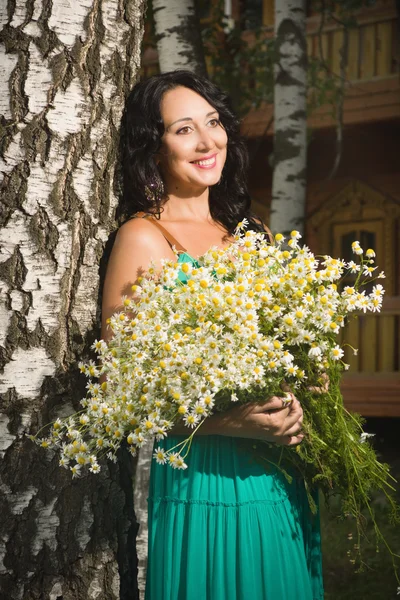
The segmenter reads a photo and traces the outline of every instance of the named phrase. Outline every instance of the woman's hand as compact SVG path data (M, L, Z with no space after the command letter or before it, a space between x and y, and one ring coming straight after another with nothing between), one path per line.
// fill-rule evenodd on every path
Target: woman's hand
M329 377L326 373L322 373L320 376L319 381L322 384L319 386L309 386L307 389L311 392L318 394L328 393L329 389L329 384L330 382Z
M237 405L223 413L215 415L209 419L210 423L206 431L201 432L202 427L207 426L207 422L199 429L199 433L208 434L214 433L220 435L256 439L272 442L279 445L292 446L300 443L305 435L301 433L303 418L303 412L299 401L292 395L292 402L288 406L285 398L274 396L263 402Z

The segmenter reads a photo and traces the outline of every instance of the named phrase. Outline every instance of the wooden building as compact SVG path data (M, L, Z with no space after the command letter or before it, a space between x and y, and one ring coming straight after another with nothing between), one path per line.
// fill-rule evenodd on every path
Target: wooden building
M377 1L375 5L357 13L357 26L349 32L349 51L343 117L343 151L340 165L333 179L329 178L336 154L336 123L329 105L319 108L310 118L311 140L308 148L306 242L315 253L349 257L350 241L359 240L362 246L375 248L377 254L376 261L387 276L383 282L386 292L382 312L378 315L360 315L349 323L345 331L344 340L359 350L357 355L348 347L344 358L351 366L344 378L343 390L347 406L366 416L400 416L400 98L399 27L395 1ZM256 210L267 219L271 196L272 172L268 158L273 150L273 127L260 139L273 114L273 107L269 105L247 115L243 123L243 132L249 140L253 155L250 178L251 190ZM310 15L307 20L307 44L309 55L313 56L322 48L329 67L335 74L339 73L340 51L344 30L334 21L326 23L319 44L320 15ZM264 2L265 12L264 22L274 17L270 2ZM273 22L266 27L266 35L273 35Z
M347 326L344 340L359 350L357 356L347 347L345 358L351 366L344 378L343 390L347 406L366 416L400 416L400 61L399 17L394 0L377 0L374 5L357 13L357 26L350 30L343 113L343 149L340 165L333 178L329 178L336 154L336 124L331 105L322 106L309 117L311 139L308 150L308 176L306 242L316 254L329 254L348 258L351 241L358 239L362 246L376 249L378 266L385 271L386 278L383 282L386 292L382 312L378 315L360 315ZM267 222L271 197L272 171L269 161L273 148L273 125L265 132L273 114L273 105L266 105L247 114L242 123L243 134L247 137L252 158L250 184L255 209ZM325 22L320 41L320 15L310 13L307 19L307 46L310 57L322 51L325 60L331 72L339 74L340 51L343 38L343 28L334 20ZM273 35L273 0L253 3L260 12L266 38ZM145 74L153 73L156 55L150 47L144 58ZM234 0L226 3L234 20L245 3ZM252 43L252 31L244 31L243 35Z

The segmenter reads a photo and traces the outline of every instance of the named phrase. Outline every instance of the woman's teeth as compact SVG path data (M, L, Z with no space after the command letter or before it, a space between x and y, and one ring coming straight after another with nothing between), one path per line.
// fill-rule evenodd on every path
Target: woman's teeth
M205 160L193 161L194 164L197 164L201 166L208 166L214 164L216 160L214 156L213 158Z

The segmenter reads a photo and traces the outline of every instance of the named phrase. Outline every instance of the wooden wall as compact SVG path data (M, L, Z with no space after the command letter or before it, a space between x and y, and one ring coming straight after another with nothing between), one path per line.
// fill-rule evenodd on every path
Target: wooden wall
M334 161L336 137L334 129L314 130L308 149L307 173L308 183L307 213L312 213L330 194L340 190L349 179L360 179L400 200L400 121L384 122L345 127L344 132L343 154L340 166L332 182L327 180ZM250 189L254 202L254 208L265 218L268 214L271 196L272 176L271 158L273 151L273 138L269 137L264 140L250 140L248 144L251 158L251 166L249 176Z
M346 326L344 340L360 350L356 357L348 347L344 358L352 366L343 381L343 390L347 407L368 416L400 416L400 152L400 121L345 127L342 161L339 170L332 181L328 177L335 155L335 130L316 130L309 146L308 161L308 191L305 241L315 253L341 255L340 236L351 231L370 231L376 240L377 264L387 273L387 279L382 282L387 291L382 312L376 315L361 315ZM269 204L271 197L272 173L270 157L273 150L272 139L268 138L261 142L251 141L248 145L253 156L250 177L250 189L255 200L253 209L268 221Z

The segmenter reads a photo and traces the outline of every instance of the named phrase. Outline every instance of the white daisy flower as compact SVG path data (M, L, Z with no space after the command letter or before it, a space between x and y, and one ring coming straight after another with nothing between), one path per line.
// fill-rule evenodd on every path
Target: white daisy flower
M354 261L351 261L347 263L347 267L350 271L352 273L356 273L360 271L361 267L360 265L355 263Z
M373 287L373 289L371 295L376 298L382 298L384 291L383 286L380 284L378 284Z
M177 469L184 470L187 468L187 464L184 462L183 458L179 455L177 455L173 463L172 464L173 467Z
M343 349L338 345L335 345L331 350L331 355L334 360L339 360L343 357L344 353Z
M377 267L373 267L366 265L364 265L363 270L363 274L366 276L372 277L372 273L377 269Z
M375 436L375 434L368 433L366 432L362 432L360 435L360 443L364 443L366 441L370 438Z
M195 414L191 413L185 415L183 420L185 425L190 428L195 428L199 422L201 417L199 414Z
M353 253L358 254L356 255L361 255L363 254L363 250L360 246L360 245L359 241L354 241L352 244L352 249Z
M296 376L297 373L299 369L300 368L296 365L288 365L284 367L286 368L285 369L288 374L288 375L295 376Z
M249 223L247 219L245 218L240 222L238 223L235 230L235 234L237 234L243 230L246 229Z
M164 449L160 447L157 447L154 451L153 456L158 464L165 464L167 461L167 455Z
M315 346L311 347L308 353L309 358L318 359L321 357L322 353L322 351L320 347L318 346Z
M382 302L382 298L373 298L368 304L368 309L372 311L373 312L377 312L381 310Z
M81 476L81 466L82 465L76 464L72 466L71 465L70 469L73 478L77 478Z

